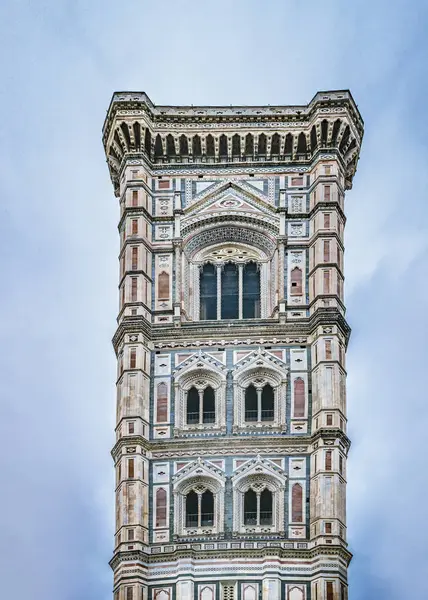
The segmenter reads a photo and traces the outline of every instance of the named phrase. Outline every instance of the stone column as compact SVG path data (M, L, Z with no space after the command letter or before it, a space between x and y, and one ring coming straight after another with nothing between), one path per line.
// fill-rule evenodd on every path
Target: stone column
M217 320L221 320L221 275L222 265L217 265Z
M241 264L238 264L238 284L239 304L239 319L243 319L243 272L244 266L241 262Z

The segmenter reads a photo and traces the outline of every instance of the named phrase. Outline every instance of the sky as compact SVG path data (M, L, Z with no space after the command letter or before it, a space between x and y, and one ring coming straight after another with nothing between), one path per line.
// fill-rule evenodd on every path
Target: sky
M348 192L345 263L347 318L353 330L347 358L349 429L352 445L348 466L348 542L354 557L350 569L350 600L428 599L426 570L428 523L424 515L428 486L427 452L428 400L426 391L428 315L428 228L427 177L428 2L393 0L280 0L155 1L135 0L3 0L0 4L0 197L1 339L0 384L0 565L1 597L17 600L98 600L111 598L112 576L109 566L113 540L113 464L109 452L114 442L115 360L111 344L117 310L118 201L113 194L101 142L101 128L113 90L143 90L157 104L307 104L318 90L350 89L365 121L365 135L353 189Z

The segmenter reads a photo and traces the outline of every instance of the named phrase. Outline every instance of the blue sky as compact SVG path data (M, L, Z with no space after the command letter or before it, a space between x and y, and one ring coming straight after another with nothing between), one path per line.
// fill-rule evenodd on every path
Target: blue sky
M0 476L0 556L1 597L37 600L96 600L111 598L111 573L107 563L111 556L113 533L113 470L109 451L113 443L115 361L110 342L115 326L117 299L118 207L111 188L101 142L101 126L113 90L145 90L157 104L292 104L308 102L317 90L350 88L365 120L365 138L353 189L347 196L346 260L348 320L354 330L348 354L349 431L353 444L348 470L348 517L350 549L355 555L350 571L351 600L427 599L426 558L427 523L424 513L428 486L426 436L428 421L426 378L428 222L426 170L428 163L427 131L428 9L427 2L323 0L292 1L220 0L216 2L111 0L4 0L0 6L0 110L0 162L2 306L1 335Z

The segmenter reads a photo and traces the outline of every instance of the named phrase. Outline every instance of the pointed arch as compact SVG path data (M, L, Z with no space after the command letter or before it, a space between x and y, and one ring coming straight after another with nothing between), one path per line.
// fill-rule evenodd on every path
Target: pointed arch
M172 134L168 134L166 140L167 157L168 156L174 156L176 155L175 142L174 138Z
M220 135L219 144L219 155L223 157L228 155L227 138L225 134Z
M245 154L247 155L251 155L251 157L254 153L254 139L252 134L250 133L249 132L246 136L245 141Z
M321 146L323 147L327 147L328 133L328 122L325 118L321 123Z
M157 158L161 157L164 155L162 139L160 135L161 134L157 134L155 141L154 154L156 159Z
M331 141L331 145L334 146L336 145L338 135L341 127L342 121L339 119L337 119L334 123L332 133Z
M278 133L274 133L272 137L271 146L271 156L274 155L279 155L280 153L280 136Z
M179 139L179 149L180 155L185 156L189 154L188 141L187 137L183 134L182 134Z
M127 146L127 150L130 150L131 144L129 129L127 123L123 122L120 125L121 130L123 134Z
M258 145L258 154L261 155L266 155L267 141L266 135L263 133L262 132L259 136Z
M236 157L240 157L241 153L241 140L239 134L234 134L232 138L232 156Z
M314 125L311 130L310 138L311 148L311 152L314 153L316 149L318 144L317 137L316 129L315 125Z
M134 142L134 146L136 151L139 151L141 147L141 127L139 122L134 122L133 126Z
M151 134L149 129L147 127L145 130L144 145L146 152L147 153L150 158L151 156Z
M294 154L293 153L293 135L290 133L289 132L286 136L285 143L285 154L290 155Z
M199 135L194 135L192 141L192 150L193 156L201 156L202 152L201 147L201 140Z
M299 154L305 154L307 151L307 147L306 136L304 132L301 132L298 137L297 152Z
M214 137L210 134L208 134L206 138L206 155L211 157L215 157L215 148Z
M349 125L347 125L344 131L340 144L339 148L340 152L343 152L346 147L350 137L350 130Z

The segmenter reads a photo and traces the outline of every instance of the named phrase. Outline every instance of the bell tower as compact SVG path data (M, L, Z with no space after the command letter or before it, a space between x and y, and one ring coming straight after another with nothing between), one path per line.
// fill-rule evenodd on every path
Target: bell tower
M307 106L157 106L142 92L114 93L105 121L103 139L112 184L120 205L119 304L118 325L113 342L118 361L116 442L112 452L116 471L116 530L111 566L114 573L114 600L348 600L347 567L351 558L346 542L346 461L350 443L347 436L345 355L350 333L344 307L344 198L355 174L363 133L363 122L349 91L318 92Z

